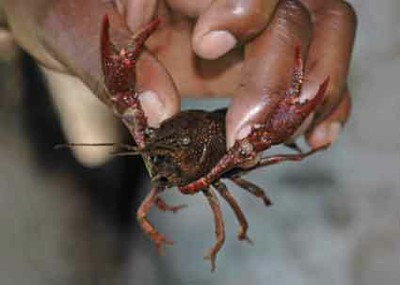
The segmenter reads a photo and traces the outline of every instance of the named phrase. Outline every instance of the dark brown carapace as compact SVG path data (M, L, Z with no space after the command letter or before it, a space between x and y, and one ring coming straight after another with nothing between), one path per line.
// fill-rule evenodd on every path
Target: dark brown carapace
M150 135L146 141L146 148L145 152L148 151L152 168L156 174L152 179L153 182L167 186L184 186L202 177L208 173L226 153L225 124L225 118L226 110L222 109L213 112L209 112L197 110L184 111L163 122L159 128L150 130Z
M298 161L324 148L319 148L306 153L287 154L261 157L260 153L274 145L285 143L321 101L328 84L328 79L322 83L316 95L310 100L302 102L299 97L303 80L303 69L299 46L295 50L294 66L291 84L267 121L254 127L246 138L236 141L230 149L226 149L225 126L226 109L211 112L201 111L184 111L163 122L159 128L150 128L140 103L139 94L135 89L135 63L146 40L156 28L160 21L154 20L140 30L126 47L119 49L112 44L109 37L109 17L105 16L102 24L101 41L102 63L105 84L109 92L109 98L117 114L122 120L132 135L137 145L128 149L142 155L152 180L153 187L137 211L137 219L142 229L152 240L160 252L164 243L168 244L172 243L156 230L148 220L147 216L151 208L155 205L162 210L175 212L183 206L169 206L159 196L166 188L177 186L181 193L190 194L203 193L214 213L216 242L207 256L211 262L211 269L215 270L215 259L225 239L224 224L216 193L220 195L231 207L240 224L238 239L251 242L246 233L248 225L242 210L221 179L225 178L230 180L246 191L261 199L266 205L270 205L270 201L262 189L250 182L243 179L242 175L256 168L287 161Z

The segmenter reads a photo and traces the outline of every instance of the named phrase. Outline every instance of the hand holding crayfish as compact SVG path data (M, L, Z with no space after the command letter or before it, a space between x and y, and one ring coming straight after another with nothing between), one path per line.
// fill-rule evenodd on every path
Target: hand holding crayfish
M247 223L242 211L219 178L229 178L249 192L262 198L267 205L270 201L258 187L242 179L240 175L254 168L289 160L299 160L314 152L259 158L258 153L276 144L289 143L296 133L306 131L308 142L315 149L333 141L349 113L349 93L345 87L355 28L355 17L351 7L339 0L325 1L310 0L294 1L197 1L201 4L188 5L181 1L143 1L143 9L131 6L129 1L118 1L116 7L124 16L132 32L147 24L126 46L114 36L112 45L109 36L108 18L104 19L102 29L102 70L98 61L100 50L88 48L97 45L97 28L101 17L109 11L104 7L96 7L95 1L86 1L83 5L93 8L91 15L82 14L85 9L66 15L63 11L74 8L73 1L62 1L46 6L48 14L36 25L47 32L24 36L30 30L14 23L12 17L19 9L10 9L19 1L9 2L6 6L11 14L10 23L21 43L48 66L60 69L66 66L68 71L77 75L120 115L130 130L138 146L136 150L142 154L148 163L155 186L138 211L138 219L143 229L159 247L169 241L155 230L145 217L153 204L165 210L178 210L167 205L157 196L165 187L176 185L185 194L204 193L215 215L217 241L209 255L214 268L215 257L224 240L222 216L211 187L218 191L233 209L241 225L238 239L247 240ZM191 137L171 136L167 145L180 145L181 153L175 148L165 148L166 142L165 132L171 124L179 128L186 123L188 117L172 116L178 112L179 95L204 94L204 96L231 95L233 100L227 114L226 124L219 112L197 114L200 121L207 121L212 128L197 129L204 131L203 153L185 153L185 143L194 141ZM189 157L205 163L201 172L183 167ZM163 17L163 25L155 32L156 22L149 22L155 14ZM212 163L203 158L210 158L209 150L214 151L216 161ZM148 51L142 51L143 42L153 33L147 44ZM35 49L31 42L47 43ZM20 9L35 9L29 4ZM63 29L67 32L60 37L58 32ZM149 128L149 124L155 126L162 125L158 129ZM211 141L210 132L214 132L215 141ZM112 35L117 35L115 25ZM304 68L302 58L307 58Z
M319 84L329 75L330 83L322 104L314 112L314 120L308 119L308 126L302 126L302 132L306 131L308 141L313 148L332 141L337 137L340 126L348 119L350 99L346 84L356 26L355 14L350 6L341 0L262 1L258 0L230 1L209 0L195 1L163 0L139 1L124 0L100 2L96 0L34 1L13 0L4 2L9 27L14 37L21 46L47 67L77 76L103 101L107 101L99 59L98 33L103 15L113 9L118 10L132 31L137 30L157 15L163 19L163 24L146 44L152 54L145 52L137 64L138 74L137 83L140 90L145 91L151 104L159 102L158 112L150 112L156 109L147 108L150 122L156 124L178 112L180 96L231 96L233 100L227 115L227 140L230 147L237 138L243 137L252 124L260 123L275 108L278 97L282 95L291 77L292 62L295 46L300 43L305 60L305 82L303 86L304 97L309 97L316 93ZM127 38L131 35L125 26L121 25L115 29Z

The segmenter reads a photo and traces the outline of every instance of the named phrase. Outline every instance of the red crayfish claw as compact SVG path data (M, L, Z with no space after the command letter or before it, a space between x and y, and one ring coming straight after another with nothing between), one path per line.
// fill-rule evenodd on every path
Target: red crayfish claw
M160 22L160 18L156 18L147 24L131 37L131 39L127 45L123 48L118 49L110 40L109 29L109 18L107 14L103 18L101 32L101 60L105 84L111 94L121 93L134 90L135 84L135 71L136 61L141 52L145 42L148 38L155 30Z
M313 98L304 100L300 97L304 78L304 69L301 54L301 49L299 44L295 50L294 66L292 74L292 79L289 87L276 106L273 112L264 123L253 126L247 137L236 141L233 145L208 174L184 186L180 186L179 189L183 194L193 194L208 186L230 170L236 168L240 168L244 171L286 161L298 161L318 151L327 148L324 146L306 153L286 156L274 156L259 160L258 153L285 142L291 137L304 121L321 103L327 90L329 82L329 76L322 82Z

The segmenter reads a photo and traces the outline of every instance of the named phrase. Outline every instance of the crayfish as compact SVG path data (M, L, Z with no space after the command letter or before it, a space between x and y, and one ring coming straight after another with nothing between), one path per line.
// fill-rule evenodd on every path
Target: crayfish
M136 146L126 147L128 152L142 155L152 182L152 189L137 210L137 219L142 229L155 244L159 252L165 244L173 243L157 231L147 218L148 213L154 205L162 210L175 212L183 206L169 206L160 196L164 189L176 186L179 191L184 194L202 193L208 201L214 215L216 240L207 257L211 262L211 267L214 271L216 257L225 240L224 223L216 192L229 204L240 224L238 239L252 242L247 236L248 223L238 203L221 180L228 179L246 191L260 199L268 206L272 203L261 188L242 178L243 175L254 169L279 163L285 161L298 161L326 147L321 147L305 153L286 154L261 157L259 153L275 145L285 143L294 133L308 116L321 102L328 85L328 78L321 84L315 96L311 100L301 101L300 96L303 79L303 66L299 46L295 52L294 63L291 84L281 99L272 115L262 124L254 126L248 136L235 142L231 148L226 148L225 123L226 108L210 112L193 110L181 112L165 121L157 128L150 128L139 99L139 93L135 88L135 63L147 38L156 30L160 20L154 19L134 35L127 46L118 49L111 41L109 31L109 18L105 16L102 23L101 38L101 60L105 85L108 90L110 100L115 111L133 136Z

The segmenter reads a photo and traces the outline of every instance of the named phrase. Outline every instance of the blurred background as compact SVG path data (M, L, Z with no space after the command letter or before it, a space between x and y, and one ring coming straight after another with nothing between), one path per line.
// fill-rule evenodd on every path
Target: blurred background
M153 210L150 217L159 230L175 241L175 245L167 248L165 256L158 256L149 240L141 233L135 220L135 210L150 188L140 159L129 157L114 158L96 167L85 167L76 160L69 150L54 151L52 146L67 141L61 127L58 112L43 75L27 55L10 53L2 56L0 67L0 284L295 284L338 284L345 285L400 284L400 86L399 82L400 66L400 2L396 0L379 1L367 0L351 0L359 19L359 24L349 84L353 95L353 112L350 120L337 143L326 152L314 156L301 163L289 163L255 171L248 175L249 179L267 190L274 203L273 207L265 208L262 203L232 185L229 185L247 216L250 224L249 235L256 243L252 246L236 241L237 224L229 208L223 205L227 234L226 242L217 259L217 271L211 275L209 263L201 258L214 241L213 218L203 196L185 197L173 189L164 195L169 203L185 203L190 206L176 215ZM182 107L212 109L226 104L226 101L185 101Z

